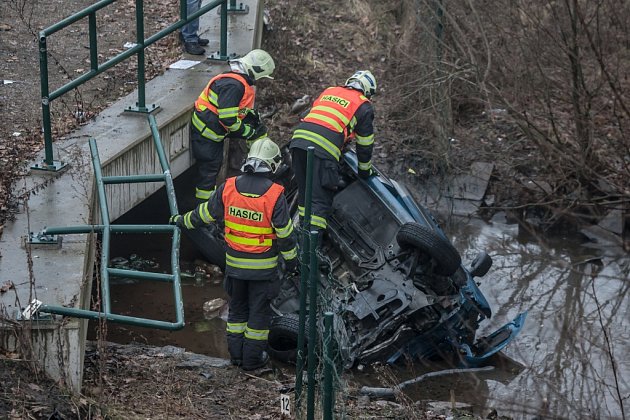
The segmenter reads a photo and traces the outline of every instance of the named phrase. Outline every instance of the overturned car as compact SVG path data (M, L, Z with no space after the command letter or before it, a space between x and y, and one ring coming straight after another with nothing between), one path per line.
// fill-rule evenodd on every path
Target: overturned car
M493 315L489 305L474 279L485 275L492 266L492 259L482 251L473 261L470 268L463 267L460 256L429 211L416 203L406 188L379 172L366 180L357 178L357 155L350 151L344 154L340 172L341 182L333 202L333 213L328 219L328 227L318 250L321 294L320 308L335 313L334 333L342 364L346 367L377 362L394 363L402 358L411 359L453 358L461 366L475 366L483 363L506 346L520 332L526 317L525 312L491 334L477 338L476 333L482 322ZM284 277L278 296L271 303L277 315L272 321L269 336L269 353L275 358L290 362L295 360L299 327L300 281L298 276ZM224 267L224 245L221 229L211 227L185 231L209 262ZM284 165L276 174L275 181L284 185L291 212L297 220L297 191L289 165ZM284 149L284 162L290 162L289 153Z
M492 311L473 278L485 276L492 264L491 258L482 251L467 269L462 265L460 256L429 211L416 203L406 188L377 171L377 175L364 180L358 178L356 154L347 151L343 159L340 188L334 199L332 215L328 218L328 227L319 248L321 305L335 314L334 332L341 359L345 367L376 362L395 363L400 357L425 359L454 356L462 366L478 366L506 346L521 330L526 316L525 312L490 335L476 338L476 332L482 322L491 317ZM289 362L294 358L297 344L300 287L298 278L286 277L272 306L278 315L272 322L269 337L270 354L275 357ZM283 181L291 200L293 192L285 172Z

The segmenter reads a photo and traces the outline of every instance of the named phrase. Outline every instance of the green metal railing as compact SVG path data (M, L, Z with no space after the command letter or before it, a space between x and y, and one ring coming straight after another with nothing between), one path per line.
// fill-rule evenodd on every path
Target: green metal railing
M310 256L309 252L310 238L307 234L309 230L311 222L312 204L312 186L314 147L310 146L307 150L307 160L305 190L304 217L302 218L301 239L301 260L300 301L299 323L296 368L296 383L295 387L296 407L300 407L301 405L303 382L303 371L305 355L303 351L304 347L305 337L306 311L307 293L306 293L309 277L309 270Z
M127 112L151 113L159 107L154 104L149 109L146 104L145 89L145 49L154 43L213 9L220 6L220 50L208 58L223 61L236 56L227 54L227 12L243 12L243 6L236 6L236 0L214 0L202 7L196 12L188 16L186 0L180 0L180 18L177 22L145 39L143 0L136 0L136 42L134 46L102 63L98 59L96 13L116 0L101 0L93 5L43 30L39 34L40 79L41 91L42 116L45 146L45 157L43 161L32 166L34 170L57 171L63 168L66 164L53 158L50 103L61 96L83 84L117 64L135 55L138 61L137 71L138 99L135 107L128 107ZM47 37L86 17L88 18L90 59L90 70L55 90L49 91Z
M105 189L105 185L152 182L164 182L171 215L178 214L175 192L172 177L160 137L156 121L154 115L148 115L154 143L162 170L162 174L150 174L119 176L103 176L96 141L92 138L89 142L97 190L100 214L102 224L49 228L43 230L42 235L84 234L93 233L101 234L100 278L101 306L99 311L71 308L61 306L43 305L39 308L40 312L90 319L104 319L108 321L139 326L170 330L182 329L184 325L184 308L181 287L179 261L180 231L178 227L171 225L111 225ZM109 281L110 277L119 277L171 283L175 305L175 322L159 320L116 314L111 312L110 286ZM162 234L171 233L171 274L148 272L113 268L109 267L111 234L124 234L127 233Z
M323 419L326 420L333 420L334 402L334 394L333 379L334 361L333 324L334 313L330 312L326 312L324 315L324 343L323 354L325 359L323 376L324 376L322 391Z
M318 343L317 337L319 309L318 298L318 288L320 276L317 250L319 237L319 231L311 230L314 151L314 147L308 147L307 154L304 212L301 222L301 245L300 253L301 263L300 300L295 391L295 403L297 418L302 418L304 361L307 360L307 382L306 419L311 420L315 417L315 400L317 360L316 353L319 344L321 348L320 354L323 360L323 386L321 392L323 416L324 420L333 420L334 397L333 374L334 352L332 328L334 315L330 312L324 313L324 336L322 342ZM304 354L304 342L307 342L307 355ZM308 331L308 341L306 336Z

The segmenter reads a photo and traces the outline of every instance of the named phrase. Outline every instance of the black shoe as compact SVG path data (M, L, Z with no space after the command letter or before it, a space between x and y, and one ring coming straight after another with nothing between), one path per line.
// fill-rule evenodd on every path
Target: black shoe
M205 49L201 47L198 43L194 42L185 42L184 45L184 49L186 53L193 55L202 55L205 53Z
M263 351L259 362L254 364L250 366L245 366L244 364L241 368L245 371L250 371L262 368L263 367L268 363L269 359L270 359L268 354L267 353Z
M198 39L197 43L201 46L207 46L209 43L209 39L203 38L198 37ZM182 33L180 31L178 35L179 40L181 43L185 43L185 41Z
M240 359L231 359L230 361L231 365L236 366L241 366L242 364L242 360Z

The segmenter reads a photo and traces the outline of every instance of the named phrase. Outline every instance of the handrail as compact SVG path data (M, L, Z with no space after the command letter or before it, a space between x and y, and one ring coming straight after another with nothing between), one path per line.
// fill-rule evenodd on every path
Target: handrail
M129 107L126 111L144 113L149 113L157 109L156 104L150 109L146 106L145 83L145 62L144 51L149 46L204 14L217 7L221 6L220 22L220 50L212 59L224 61L235 55L227 55L227 15L229 11L239 12L235 0L214 0L202 7L196 12L188 16L186 0L180 0L180 19L175 23L146 38L144 31L144 0L136 0L136 45L102 63L98 63L98 55L96 21L96 13L116 0L102 0L86 8L39 32L39 52L42 113L45 149L45 157L42 162L34 164L31 168L36 170L55 171L61 170L67 164L53 159L50 102L83 84L117 64L137 54L138 65L137 70L138 100L135 107ZM89 19L90 70L51 92L49 90L47 38L62 29L86 17Z
M154 143L162 171L162 174L149 174L108 177L103 176L96 140L91 138L89 142L100 210L101 224L47 228L42 231L43 235L77 234L100 233L102 237L100 272L101 288L101 311L97 311L59 306L43 305L39 308L40 312L90 319L101 319L124 324L171 330L181 329L184 325L184 314L179 264L180 231L178 227L173 225L111 225L105 190L105 185L113 184L164 181L167 194L168 205L171 215L178 214L175 192L169 165L164 152L155 117L149 113L148 118ZM172 283L176 320L173 322L115 314L111 312L110 288L109 277L126 277L145 280ZM110 238L112 233L171 233L171 274L120 269L109 267L110 253Z

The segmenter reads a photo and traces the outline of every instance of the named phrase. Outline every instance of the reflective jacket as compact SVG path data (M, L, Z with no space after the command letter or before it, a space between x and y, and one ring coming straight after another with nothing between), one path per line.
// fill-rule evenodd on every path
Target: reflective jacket
M245 280L266 280L278 278L277 266L280 253L284 260L291 260L297 257L296 241L292 223L289 213L283 187L260 175L245 174L238 177L228 178L211 197L209 201L202 203L195 209L183 215L184 226L189 229L212 223L223 221L226 246L226 275Z
M342 87L331 87L324 90L320 96L315 100L309 113L304 119L305 122L312 122L323 126L331 130L344 134L345 139L351 136L357 121L354 117L357 110L364 102L370 101L359 91Z
M253 197L240 194L237 190L235 184L236 178L229 178L225 183L223 192L225 235L226 244L234 250L256 254L261 254L271 249L273 239L277 239L272 226L271 218L276 202L285 189L278 184L273 183L269 189L262 195L258 197Z
M331 87L324 90L320 96L315 100L309 113L302 121L306 123L312 123L326 128L342 135L332 139L326 138L315 133L299 129L294 133L294 137L303 138L319 146L327 152L337 160L339 160L344 143L348 141L352 136L357 122L355 115L360 106L369 101L360 91L343 87Z
M248 110L254 108L255 90L245 76L234 72L228 72L217 75L210 80L199 96L195 103L195 109L192 116L192 125L200 132L202 136L214 141L222 141L228 132L236 132L241 128L242 120L246 115ZM233 86L234 82L226 84L218 81L223 79L230 79L238 82L238 86ZM221 86L227 93L217 92Z
M344 146L351 138L356 138L356 150L360 169L367 170L371 168L371 161L374 139L374 130L373 126L374 112L371 102L359 91L348 87L332 87L324 90L314 103L309 113L299 124L292 137L290 148L298 148L306 150L310 146L315 146L315 153L319 158L339 161Z

